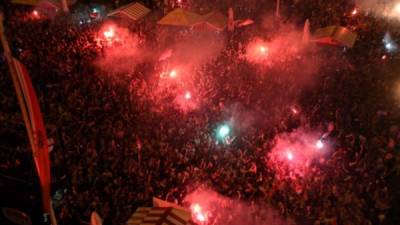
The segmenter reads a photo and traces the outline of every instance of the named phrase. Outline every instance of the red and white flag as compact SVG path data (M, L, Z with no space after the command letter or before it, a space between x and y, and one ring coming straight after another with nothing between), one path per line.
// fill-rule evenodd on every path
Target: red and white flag
M48 141L44 124L37 97L27 70L24 65L15 58L12 58L12 72L15 79L15 87L17 94L21 96L20 101L21 111L26 112L27 118L26 124L33 154L33 157L41 185L43 205L44 210L46 213L50 213L50 165L49 158Z

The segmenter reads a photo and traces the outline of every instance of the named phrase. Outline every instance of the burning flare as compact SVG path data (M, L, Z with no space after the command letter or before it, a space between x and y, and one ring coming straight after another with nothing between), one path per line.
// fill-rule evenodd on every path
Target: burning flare
M111 39L115 37L115 33L114 29L110 27L109 29L103 32L104 35L106 39Z
M194 221L200 224L205 224L207 222L208 218L208 213L204 212L204 211L201 206L197 203L193 203L190 207L192 215L192 217Z

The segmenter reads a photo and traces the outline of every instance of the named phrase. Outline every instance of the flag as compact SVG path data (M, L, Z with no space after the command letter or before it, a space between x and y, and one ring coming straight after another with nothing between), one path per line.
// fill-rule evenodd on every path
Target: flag
M235 21L237 27L242 27L250 25L254 23L254 21L250 19L245 19L243 20L239 20Z
M276 0L276 13L275 11L276 17L278 17L279 19L280 15L280 0Z
M100 216L99 216L97 212L92 212L91 215L91 220L90 225L102 225L102 220Z
M227 28L228 26L228 31L232 32L234 29L234 12L232 7L230 7L228 11L228 21Z
M308 42L309 42L311 34L310 33L310 23L308 18L305 22L303 30L303 36L302 41L307 43Z
M44 124L37 98L28 73L24 65L15 58L12 58L11 68L15 89L16 87L17 94L21 96L20 103L21 110L26 113L26 117L25 121L27 128L33 155L33 157L40 182L42 191L42 196L44 212L50 213L50 167L48 145L48 141Z

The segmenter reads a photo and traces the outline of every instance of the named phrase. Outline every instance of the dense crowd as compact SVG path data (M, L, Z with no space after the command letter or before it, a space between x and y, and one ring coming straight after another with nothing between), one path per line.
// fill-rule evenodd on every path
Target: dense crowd
M351 19L345 14L354 6L335 1L282 1L282 16L277 23L297 23L309 18L313 29L335 23L352 27L359 36L354 48L344 51L340 48L318 46L308 53L321 66L306 88L298 88L304 77L297 77L299 71L292 69L293 64L301 65L304 59L291 59L265 72L238 56L253 33L261 30L259 21L252 27L218 35L226 35L227 41L220 54L198 68L193 77L203 100L200 107L185 113L176 107L170 92L166 91L154 97L154 75L162 71L156 59L139 62L130 72L116 76L100 69L92 63L102 56L102 50L96 42L94 34L100 29L102 21L80 25L72 22L71 17L63 15L50 20L28 21L22 18L31 11L7 4L5 27L14 54L27 66L38 96L49 136L55 142L51 153L52 187L56 214L61 225L87 224L91 212L96 211L104 220L104 224L124 224L137 207L150 205L153 196L181 204L184 197L200 185L205 185L226 196L249 202L263 202L276 208L282 216L292 218L299 224L399 224L400 129L398 103L394 89L399 71L397 55L385 53L381 40L386 31L390 31L394 39L400 40L399 25L374 16L361 14ZM308 175L304 177L277 177L276 172L268 166L268 152L273 148L275 135L304 126L330 133L328 138L333 150L331 154L312 164ZM13 133L15 140L8 139L1 142L0 163L1 172L35 179L26 136L5 59L1 57L0 95L1 109L0 113L1 133ZM234 116L232 111L239 115L244 124L231 145L215 145L214 131L217 124ZM130 26L131 31L139 34L155 52L165 41L159 36L160 28L152 22L145 20ZM243 0L246 4L238 4L237 15L262 17L262 8ZM169 40L192 33L182 28L178 35L171 35ZM294 103L301 111L300 115L293 115L290 108ZM265 8L274 9L269 1L264 1ZM260 73L270 74L266 79L260 79ZM163 3L152 5L161 11ZM208 8L199 3L194 8ZM228 10L221 0L221 10ZM286 74L284 79L273 74Z

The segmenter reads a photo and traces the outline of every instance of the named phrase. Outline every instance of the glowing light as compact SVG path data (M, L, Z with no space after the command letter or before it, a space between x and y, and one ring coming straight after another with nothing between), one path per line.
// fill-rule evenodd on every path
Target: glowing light
M268 48L264 46L260 46L259 49L259 50L262 54L266 54L268 52Z
M386 52L395 52L397 50L398 46L393 40L390 35L389 33L386 33L382 41L386 50L388 51Z
M218 130L218 136L221 138L225 138L230 132L230 127L228 125L225 125L221 126Z
M383 55L382 57L382 61L383 60L387 59L387 55Z
M114 38L115 37L115 33L114 29L110 27L108 30L103 32L103 33L105 37L105 38L110 39Z
M206 220L204 215L200 213L196 214L196 219L201 222L204 222Z
M178 5L179 4L182 3L182 0L177 0Z
M359 12L358 11L357 9L354 9L351 14L354 16L355 15Z
M171 78L175 78L177 76L177 72L175 70L171 70L169 74L169 75Z
M202 208L198 203L193 203L190 207L193 218L196 222L200 222L202 224L207 221L208 213L205 213Z
M293 114L298 114L298 110L295 108L290 109L292 110Z
M288 151L286 155L288 160L291 160L289 161L293 160L293 153L290 151Z
M324 146L323 142L320 140L318 140L315 145L317 149L322 149Z
M40 15L38 11L36 10L34 10L32 11L32 15L35 19L39 19L40 17Z
M193 204L191 208L192 208L193 213L200 213L201 212L201 208L199 204L195 203L196 204Z
M253 63L260 64L265 64L273 52L270 46L273 47L271 44L260 38L256 38L247 45L246 50L246 56L247 60Z
M394 7L394 12L398 14L400 14L400 3L397 3Z
M188 91L187 91L184 96L184 98L188 100L192 98L190 97L192 97L190 92Z

